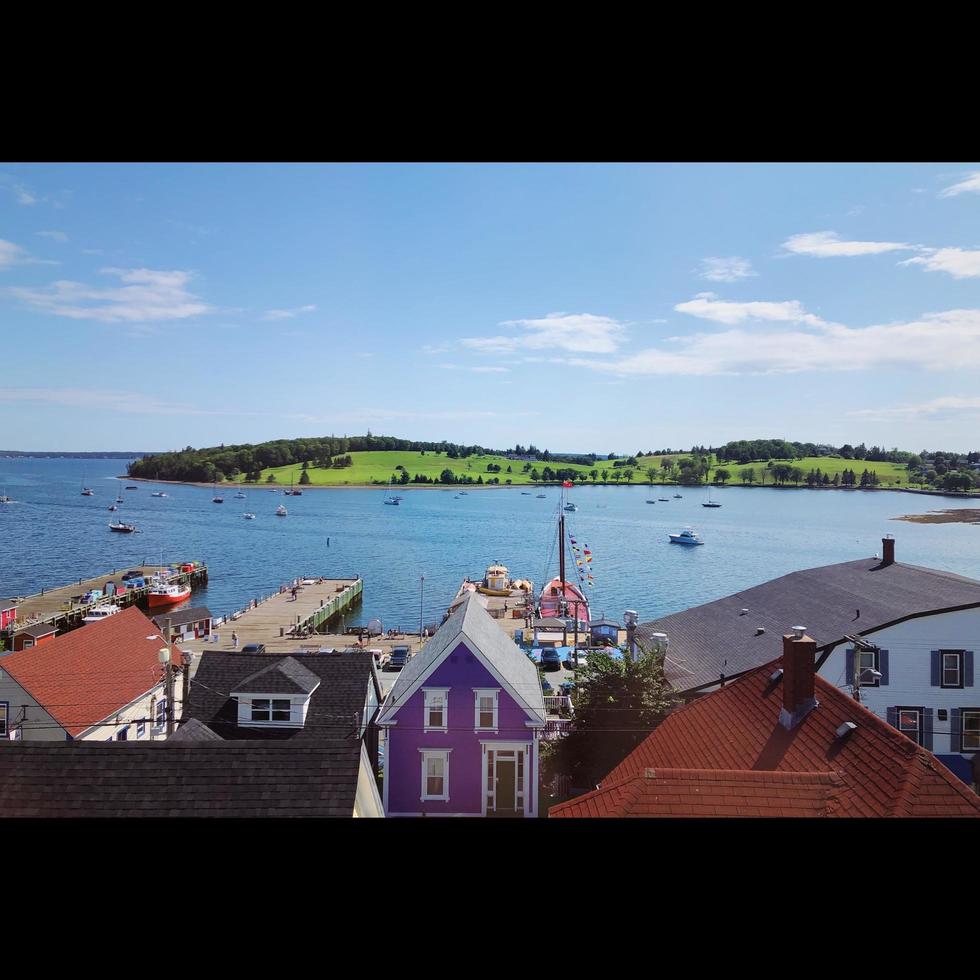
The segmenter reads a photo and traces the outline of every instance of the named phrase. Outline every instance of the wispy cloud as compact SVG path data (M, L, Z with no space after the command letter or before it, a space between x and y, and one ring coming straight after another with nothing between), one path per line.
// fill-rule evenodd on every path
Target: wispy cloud
M64 231L54 230L46 230L35 233L39 236L51 239L60 243L64 243L69 240L69 236Z
M16 387L12 388L0 388L0 402L50 404L73 408L102 409L122 414L200 416L210 415L257 416L266 414L258 411L233 411L200 409L188 405L180 400L166 401L139 392L73 388Z
M945 396L919 403L907 403L894 406L855 410L847 414L871 421L890 421L915 418L931 421L944 421L960 416L980 415L980 397L972 396Z
M451 363L443 363L436 366L441 369L457 371L467 371L475 373L509 373L509 369L505 367L495 366L470 366Z
M501 354L530 349L544 349L563 350L575 353L612 353L619 349L625 335L625 325L611 318L584 313L576 314L556 312L542 318L505 321L499 326L520 328L522 332L488 337L464 338L462 344L471 349L489 353Z
M917 246L906 243L842 240L837 233L831 231L793 235L781 245L789 253L823 258L830 257L849 257L878 254L901 250L915 250Z
M40 259L32 256L26 249L12 242L0 240L0 269L7 268L17 265L59 265L57 261Z
M926 271L937 272L944 272L956 278L971 278L980 277L980 250L968 250L959 248L927 249L927 254L905 260L899 265L922 265Z
M701 260L702 266L700 273L701 278L712 281L731 282L758 275L752 268L749 260L734 256L732 257L708 257Z
M646 349L615 361L571 359L569 363L623 376L662 375L784 374L811 371L844 372L900 367L924 371L943 371L980 368L980 309L955 309L937 313L927 313L913 321L854 328L820 321L816 332L796 327L777 331L736 329L671 338L667 346Z
M74 281L60 280L42 288L10 287L7 292L35 311L74 319L95 320L105 323L145 323L184 319L212 312L213 308L191 293L187 287L194 274L188 271L107 268L100 271L106 275L117 277L124 285L110 288L99 288Z
M287 309L275 309L266 311L261 320L280 320L292 318L303 314L312 312L316 310L316 305L309 304L297 308Z
M693 300L675 305L675 311L727 325L733 325L750 321L761 321L793 323L797 322L817 327L829 326L829 324L816 315L807 313L800 302L796 300L776 302L768 301L733 302L718 299L715 293L704 292L696 295Z
M428 355L436 355L446 353L452 348L448 344L438 345L424 344L421 349L422 352Z
M959 182L944 189L938 195L944 198L956 196L963 193L980 193L980 170L970 174L964 179Z

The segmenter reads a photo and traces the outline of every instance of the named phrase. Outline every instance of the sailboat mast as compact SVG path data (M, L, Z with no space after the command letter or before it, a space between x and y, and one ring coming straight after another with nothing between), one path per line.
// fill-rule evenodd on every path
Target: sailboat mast
M560 508L559 531L560 574L560 587L563 590L565 579L565 554L564 511Z

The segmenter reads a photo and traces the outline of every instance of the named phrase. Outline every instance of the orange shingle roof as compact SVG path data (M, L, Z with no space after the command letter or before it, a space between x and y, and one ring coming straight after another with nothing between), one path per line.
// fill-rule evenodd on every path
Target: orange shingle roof
M709 807L717 811L709 815L785 815L809 808L805 815L850 816L980 816L980 799L931 754L818 675L814 681L818 705L790 732L778 724L783 695L781 678L774 682L769 678L782 659L745 674L741 679L672 713L660 726L602 781L601 789L550 809L550 816L704 816ZM847 720L858 726L849 736L839 740L835 730ZM799 784L779 778L790 775L805 777Z
M0 658L0 669L8 673L74 737L109 718L159 685L164 675L158 657L163 641L158 628L134 606L104 620L87 625L37 646ZM174 645L172 649L172 662L180 664L180 653Z

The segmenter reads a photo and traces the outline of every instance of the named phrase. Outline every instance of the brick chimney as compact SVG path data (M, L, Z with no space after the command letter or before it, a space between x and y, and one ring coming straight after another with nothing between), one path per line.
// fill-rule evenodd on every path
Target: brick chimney
M889 565L894 563L895 559L895 540L890 534L882 539L882 545L883 547L881 565Z
M780 724L789 731L795 728L812 709L819 705L814 696L815 661L817 648L816 641L805 635L805 627L794 627L792 633L783 636L783 705L779 720Z

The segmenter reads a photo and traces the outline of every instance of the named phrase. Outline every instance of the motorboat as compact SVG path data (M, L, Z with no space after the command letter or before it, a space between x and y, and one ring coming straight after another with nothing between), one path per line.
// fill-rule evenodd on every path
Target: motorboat
M523 491L522 490L521 495L531 495L531 493L526 491Z
M275 513L276 516L288 516L288 511L284 505L279 505L276 510Z
M669 502L669 498L658 498L658 501L661 502Z
M166 492L158 491L151 494L152 497L159 497L161 498L169 496Z
M244 499L246 498L246 494L244 492L240 491L235 494L236 499Z
M133 533L137 531L136 526L119 521L120 522L110 523L108 526L111 531L122 533Z
M119 607L113 603L101 603L92 607L82 619L82 623L88 623L99 622L116 614L121 611Z
M538 494L537 496L536 494L536 499L544 499L546 498L546 494Z
M677 534L669 534L670 542L683 545L702 545L705 543L696 532L689 528Z
M82 489L81 495L86 496L90 496L94 495L94 491L88 487Z
M570 502L564 505L564 511L569 512L574 512L578 510L577 505L574 503Z
M673 495L674 499L682 499L682 495L679 494L679 493Z
M12 498L5 494L0 495L0 504L6 504L14 502Z
M255 515L256 514L247 512L243 514L243 518L247 520L253 520L255 519Z
M119 509L117 504L113 504L108 507L108 511L112 512L116 511Z
M169 582L164 579L157 579L150 589L148 595L148 602L150 607L172 605L183 601L191 595L191 588L189 584L181 584L174 582Z
M128 485L124 488L127 490L139 490L138 486L132 485Z
M656 500L651 499L647 499L646 502L648 504L655 504L656 502Z

